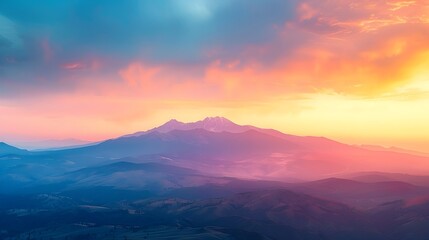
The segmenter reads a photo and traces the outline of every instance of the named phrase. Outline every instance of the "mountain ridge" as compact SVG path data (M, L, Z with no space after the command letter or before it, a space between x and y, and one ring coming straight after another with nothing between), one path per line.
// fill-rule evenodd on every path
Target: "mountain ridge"
M139 136L155 131L166 133L173 130L189 130L201 128L212 132L224 132L222 131L231 132L243 132L249 129L245 126L242 126L237 124L226 118L218 116L214 117L207 117L202 120L187 123L179 121L175 119L172 119L161 125L157 127L150 129L146 131L139 131L135 133L125 135L122 137Z
M15 154L24 154L29 152L27 150L18 148L8 144L4 142L0 142L0 156L4 155Z
M57 166L63 168L68 164L83 165L87 166L116 161L115 159L134 157L142 162L155 160L164 163L200 171L209 175L243 178L249 178L282 181L286 179L314 180L358 172L378 171L393 172L399 171L410 174L429 174L429 169L426 165L428 158L393 152L373 151L342 143L322 137L312 137L288 135L272 129L263 129L251 126L240 126L225 118L219 117L214 117L188 124L173 119L158 127L138 134L127 135L105 141L95 145L79 148L55 151L32 153L40 157L53 155L57 158L64 158L64 163L58 162Z

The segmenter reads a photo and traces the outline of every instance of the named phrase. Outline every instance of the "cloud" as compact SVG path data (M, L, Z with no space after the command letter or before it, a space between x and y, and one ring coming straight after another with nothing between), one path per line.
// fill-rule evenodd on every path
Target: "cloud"
M79 63L98 61L109 74L116 73L131 62L139 60L156 64L180 64L204 65L218 58L231 59L242 52L248 45L257 45L270 41L276 34L275 26L281 26L284 22L293 18L294 1L271 0L263 2L258 1L200 0L187 1L183 0L145 1L132 0L128 1L101 0L91 1L80 0L67 2L48 0L33 2L17 0L15 1L0 1L0 21L3 26L0 33L0 84L5 84L9 86L8 90L0 90L1 95L14 91L22 91L25 85L29 85L28 89L34 89L40 86L42 92L63 89L62 79L70 77L70 73L64 71L72 63ZM38 85L36 79L42 79L46 84ZM5 46L12 44L17 46L13 49Z
M331 1L301 0L287 1L275 0L261 1L199 0L127 1L101 0L91 1L79 0L66 2L51 0L32 2L21 0L7 0L0 3L0 98L8 99L49 95L58 92L73 93L91 93L107 96L137 96L148 101L164 99L173 100L189 100L238 101L260 101L276 99L288 95L327 92L364 96L384 94L414 79L416 65L421 68L429 51L429 17L426 10L429 5L426 1L382 0L373 1L367 0L360 1L338 0Z
M87 1L81 0L66 2L47 0L36 2L18 0L0 2L0 20L3 26L0 31L0 97L34 94L49 94L54 91L73 91L92 85L102 89L112 84L133 83L150 85L153 94L142 94L146 97L158 95L163 96L163 92L180 91L186 89L203 89L219 99L229 96L264 98L296 92L330 91L353 94L377 94L390 89L412 77L414 65L422 59L421 54L429 50L426 39L429 33L427 8L428 4L422 1L365 1L354 2L345 0L327 1L308 0L294 1L269 0L265 1L193 0L135 1ZM147 68L156 68L159 72L146 75ZM138 80L130 75L141 75ZM245 94L249 90L257 93ZM187 95L175 93L171 96Z

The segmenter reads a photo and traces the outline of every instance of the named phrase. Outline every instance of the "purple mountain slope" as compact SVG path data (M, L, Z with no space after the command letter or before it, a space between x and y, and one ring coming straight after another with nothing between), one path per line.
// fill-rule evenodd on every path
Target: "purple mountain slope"
M215 117L192 123L183 123L173 120L161 126L145 132L141 132L106 141L94 146L62 152L69 155L73 154L97 157L107 159L127 157L136 157L140 159L159 160L163 163L197 170L210 175L275 180L299 179L314 180L338 176L349 173L367 171L402 172L414 174L424 174L429 173L428 158L408 154L384 151L373 151L341 143L322 137L304 137L284 134L275 130L263 129L251 126L240 126L224 118Z
M309 147L318 148L329 148L340 147L342 148L347 145L322 137L306 136L299 136L287 134L281 132L273 129L266 129L248 125L239 125L226 118L217 116L218 117L207 117L204 119L196 122L186 123L173 119L158 127L145 131L141 131L133 134L122 136L125 137L136 137L155 132L164 133L168 133L175 130L185 131L198 129L202 129L211 132L219 133L223 132L234 133L243 133L251 130L286 140L291 142ZM351 145L346 147L352 147Z

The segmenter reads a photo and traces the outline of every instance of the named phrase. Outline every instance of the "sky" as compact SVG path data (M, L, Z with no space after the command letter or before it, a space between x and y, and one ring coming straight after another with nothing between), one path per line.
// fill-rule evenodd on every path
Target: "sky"
M159 0L155 1L143 0L72 0L68 1L46 0L35 1L17 0L1 0L0 5L0 141L14 143L69 138L97 141L151 128L173 118L183 121L196 121L208 116L223 116L237 123L277 129L290 134L323 136L351 144L372 144L401 147L429 152L429 33L429 0L287 0Z

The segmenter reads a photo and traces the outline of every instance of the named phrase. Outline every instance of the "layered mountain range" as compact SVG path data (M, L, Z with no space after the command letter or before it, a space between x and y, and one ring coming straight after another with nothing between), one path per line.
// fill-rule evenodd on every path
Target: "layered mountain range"
M140 238L164 239L174 238L195 239L425 239L429 198L429 158L409 152L347 145L322 137L288 135L275 130L236 124L222 117L214 117L191 123L185 123L173 120L153 129L110 139L93 145L66 149L32 152L13 147L4 143L0 145L0 239L35 239L64 238L75 239Z
M59 155L96 157L106 159L128 157L136 157L144 161L155 161L182 167L191 168L211 175L274 180L289 180L293 179L312 180L342 175L357 172L376 171L381 172L397 172L424 175L429 173L428 157L390 151L376 151L340 143L323 137L300 136L288 135L272 129L263 129L252 126L241 126L221 117L214 117L191 123L183 123L176 120L172 120L157 128L105 141L97 145L69 150L55 152Z

